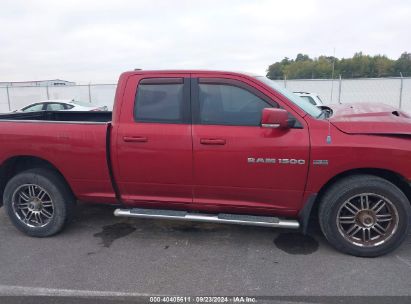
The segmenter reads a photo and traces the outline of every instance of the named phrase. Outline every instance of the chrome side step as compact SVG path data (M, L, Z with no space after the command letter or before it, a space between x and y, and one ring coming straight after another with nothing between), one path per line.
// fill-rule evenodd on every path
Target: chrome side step
M212 214L192 213L184 211L149 209L134 208L130 209L117 209L114 211L114 215L120 217L152 218L156 219L179 220L187 221L208 222L216 223L235 224L255 226L259 226L281 228L297 229L301 226L297 220L292 220L282 219L275 217L250 215L232 214L227 214L223 213L219 214Z

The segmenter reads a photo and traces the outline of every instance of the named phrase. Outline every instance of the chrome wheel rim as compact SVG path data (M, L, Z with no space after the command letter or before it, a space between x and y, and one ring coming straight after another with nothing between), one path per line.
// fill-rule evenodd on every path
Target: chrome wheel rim
M53 201L49 193L43 188L35 184L25 184L17 188L13 194L12 199L12 203L13 211L16 216L21 222L30 227L44 227L52 220L54 213L54 206Z
M338 211L337 216L337 226L340 233L344 238L354 245L362 247L373 247L381 245L390 239L395 233L398 227L399 218L397 209L389 199L378 194L372 193L364 193L353 196L344 202Z

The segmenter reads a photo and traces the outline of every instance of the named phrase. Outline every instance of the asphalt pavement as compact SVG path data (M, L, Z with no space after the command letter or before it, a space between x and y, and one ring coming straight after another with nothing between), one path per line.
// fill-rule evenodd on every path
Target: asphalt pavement
M0 208L0 295L27 294L100 295L214 295L284 296L365 295L411 295L411 237L395 252L379 258L357 258L337 252L327 244L317 225L312 225L308 237L285 230L257 227L157 220L117 218L113 216L114 207L79 204L75 219L61 234L48 238L33 238L23 235L13 226L5 215L4 208Z

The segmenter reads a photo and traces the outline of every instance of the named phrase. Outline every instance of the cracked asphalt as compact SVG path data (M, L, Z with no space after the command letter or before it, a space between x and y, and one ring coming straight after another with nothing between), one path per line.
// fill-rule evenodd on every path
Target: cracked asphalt
M184 222L117 218L113 216L114 207L79 204L74 221L61 233L53 237L40 239L27 237L14 228L1 207L0 214L0 294L5 290L35 290L41 288L61 290L97 291L158 295L227 295L274 296L311 295L411 295L411 237L395 252L379 258L358 258L339 253L329 246L321 234L317 225L313 225L307 237L284 230L256 227Z

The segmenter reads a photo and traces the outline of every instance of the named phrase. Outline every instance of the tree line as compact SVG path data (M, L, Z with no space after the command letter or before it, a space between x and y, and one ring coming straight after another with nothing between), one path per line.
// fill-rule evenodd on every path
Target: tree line
M298 54L295 59L290 59L286 57L282 60L274 63L269 66L267 70L267 77L271 79L317 79L326 78L339 77L339 75L344 78L358 78L399 77L401 72L404 77L411 77L411 53L405 52L396 60L391 59L384 55L374 55L376 56L365 55L361 52L357 52L352 58L345 58L339 59L332 56L321 56L317 58L311 58L305 54Z

